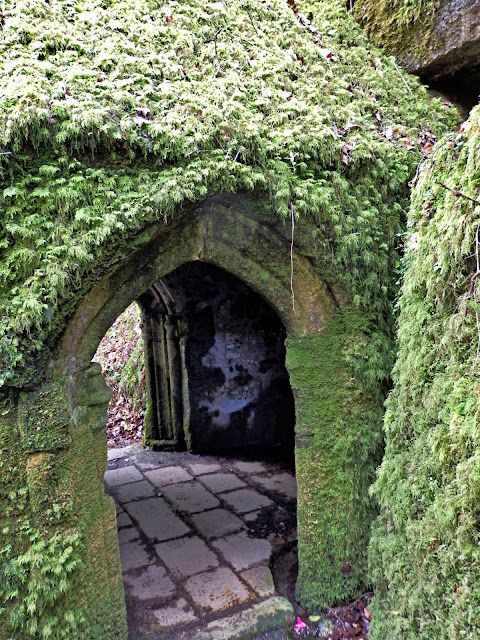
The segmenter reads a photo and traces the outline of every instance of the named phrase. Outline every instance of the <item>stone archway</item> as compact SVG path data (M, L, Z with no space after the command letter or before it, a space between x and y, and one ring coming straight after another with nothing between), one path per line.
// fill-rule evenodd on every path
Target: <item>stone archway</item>
M104 495L102 482L106 459L104 439L99 437L105 423L106 410L110 393L104 382L98 365L90 362L98 344L108 328L127 305L149 291L160 305L169 306L170 318L162 327L165 337L172 329L171 321L182 323L158 282L184 264L199 261L213 265L238 278L265 300L282 322L290 340L313 338L321 332L337 305L332 293L318 277L312 263L296 250L291 258L289 238L280 225L275 227L270 217L258 212L249 201L238 196L228 195L208 199L192 211L167 225L159 223L144 231L142 245L132 252L84 296L65 332L52 368L55 378L68 381L70 407L75 431L85 433L91 443L88 451L81 450L82 466L96 469L95 475L87 479L84 493L85 509L94 517L96 534L91 539L90 551L97 567L107 564L109 573L115 575L115 594L121 593L122 585L116 538L111 539L115 524L112 500ZM105 588L102 571L89 572L89 593L102 594ZM309 435L300 429L302 447ZM99 534L103 540L103 552L98 554ZM170 403L170 417L175 409L175 403ZM180 434L171 432L173 441ZM294 306L292 299L292 287L295 294Z
M319 279L314 260L308 257L307 228L299 228L292 251L290 229L274 216L266 205L238 195L218 195L179 213L173 221L153 224L131 239L132 249L107 270L104 262L98 267L95 282L81 299L50 360L47 379L36 389L25 389L18 395L17 414L23 449L29 455L26 465L31 498L38 502L38 510L44 509L46 502L64 501L68 506L63 527L73 527L81 534L83 559L77 568L67 607L82 611L89 637L107 639L125 636L126 626L114 504L102 489L106 458L106 443L102 436L110 392L101 375L100 366L90 361L107 329L132 300L136 300L180 266L198 261L215 266L237 278L260 296L281 320L286 332L286 364L295 401L295 448L298 503L299 577L296 593L303 605L317 607L319 602L341 600L355 595L366 584L364 552L373 511L366 494L376 466L383 398L367 395L343 355L351 345L361 349L365 339L363 318L336 289ZM53 494L43 495L41 489L49 481ZM154 297L160 302L163 292L157 287ZM39 482L39 469L45 469L45 477ZM351 569L347 576L341 569L346 565ZM50 416L47 428L43 418Z

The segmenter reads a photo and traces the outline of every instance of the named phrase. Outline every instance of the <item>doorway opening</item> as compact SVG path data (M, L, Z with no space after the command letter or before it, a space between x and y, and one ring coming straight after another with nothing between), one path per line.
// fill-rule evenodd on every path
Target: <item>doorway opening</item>
M93 359L101 365L103 377L113 393L108 408L108 418L106 426L107 447L111 448L122 447L142 441L145 409L145 380L144 347L141 329L141 320L140 309L136 303L132 303L115 321L106 333L99 345Z
M105 478L106 490L116 501L120 550L130 637L135 639L193 637L198 630L245 611L260 612L278 604L270 566L280 549L296 540L296 488L293 464L294 402L285 365L285 328L275 313L259 295L234 276L213 265L201 262L186 263L155 283L138 299L139 313L127 310L131 318L141 316L145 369L145 393L146 403L144 444L136 443L124 448L111 448ZM108 339L118 338L119 324L115 323L107 335ZM103 352L102 358L114 368L116 361ZM117 372L108 372L115 382L123 377ZM132 345L122 351L132 354L136 347Z

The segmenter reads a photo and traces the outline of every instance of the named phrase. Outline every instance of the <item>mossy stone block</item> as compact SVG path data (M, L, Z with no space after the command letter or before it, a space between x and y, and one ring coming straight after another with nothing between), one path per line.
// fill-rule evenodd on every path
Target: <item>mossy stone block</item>
M22 442L23 450L28 453L44 451L51 452L67 447L70 441L70 432L71 418L63 386L58 382L44 384L38 391L20 393L18 412L19 428Z

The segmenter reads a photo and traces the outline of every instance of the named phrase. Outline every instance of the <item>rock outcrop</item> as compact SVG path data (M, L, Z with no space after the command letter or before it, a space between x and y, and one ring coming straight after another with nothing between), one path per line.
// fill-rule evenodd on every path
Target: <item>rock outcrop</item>
M453 75L460 71L480 68L480 0L443 0L436 6L423 6L420 2L415 10L404 2L393 5L382 0L359 0L355 6L356 14L374 41L396 57L403 67L412 73L434 79Z

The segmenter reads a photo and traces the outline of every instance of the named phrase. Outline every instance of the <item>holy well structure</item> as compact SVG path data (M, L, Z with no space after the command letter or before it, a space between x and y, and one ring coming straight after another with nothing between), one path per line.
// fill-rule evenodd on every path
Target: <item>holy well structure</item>
M455 515L443 538L426 525L418 537L393 502L410 482L407 465L430 450L440 466L424 462L417 492L441 498L445 478L433 474L448 459L450 481L459 457L475 465L465 448L478 446L477 313L470 280L478 254L478 110L466 128L443 139L420 178L414 176L419 162L458 120L454 108L428 96L421 84L371 44L343 1L286 3L282 0L211 2L23 0L9 3L1 15L0 132L1 227L0 388L0 638L125 639L126 624L113 501L102 490L107 448L103 432L110 393L92 357L107 328L134 299L143 310L148 381L146 442L157 448L186 448L202 452L243 442L259 447L279 440L295 449L298 496L299 575L296 598L307 608L348 600L374 581L377 593L372 635L379 639L396 606L389 638L423 638L436 627L430 608L447 594L462 613L450 629L473 629L476 604L466 603L479 578L471 515L479 505L468 469L456 488ZM236 345L243 343L236 322L242 308L264 369L256 377L226 359L206 373L195 368L196 325L212 345L219 335L219 315L196 324L198 304L215 299ZM383 453L382 419L394 358L394 307L398 281L405 266L399 356L386 424L387 452L371 497L370 489ZM409 596L418 580L408 562L420 562L422 586L430 581L428 550L448 552L441 587L419 590L413 622L409 617ZM452 448L443 434L430 443L430 426L453 423L462 425ZM202 269L220 274L222 286L216 294L195 284ZM277 432L261 431L266 414L291 416ZM412 250L400 261L408 218ZM448 358L447 372L431 373L436 358ZM379 502L382 512L374 524L369 570L366 553ZM418 547L410 557L400 552L413 536ZM408 182L418 181L410 217ZM405 458L401 468L390 462L396 446ZM270 325L278 326L282 345L271 340ZM432 172L448 186L428 186ZM254 377L248 401L239 393ZM451 194L462 187L471 200ZM428 404L428 425L419 415ZM418 443L407 454L405 442ZM457 214L464 239L458 238Z

